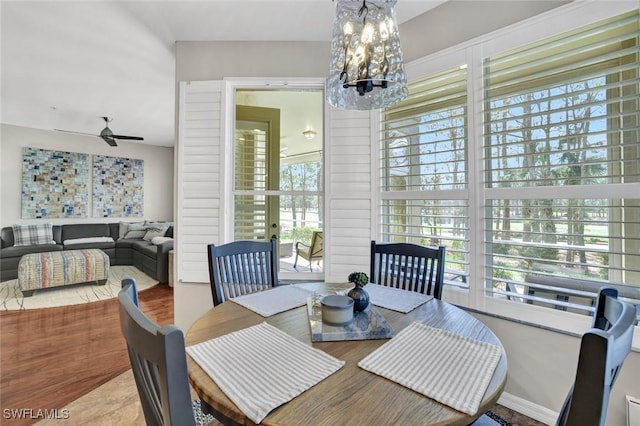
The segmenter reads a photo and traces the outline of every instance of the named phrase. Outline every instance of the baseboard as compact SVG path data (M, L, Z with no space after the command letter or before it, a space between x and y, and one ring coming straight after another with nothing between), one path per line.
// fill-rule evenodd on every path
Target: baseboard
M498 400L498 404L508 408L547 425L555 425L559 413L542 406L533 403L529 401L511 394L504 392Z

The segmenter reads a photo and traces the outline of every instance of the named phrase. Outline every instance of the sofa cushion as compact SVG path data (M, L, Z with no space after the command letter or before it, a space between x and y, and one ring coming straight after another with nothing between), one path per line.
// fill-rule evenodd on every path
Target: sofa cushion
M100 237L111 237L111 230L108 223L90 223L86 224L67 224L62 226L62 241L79 238Z
M46 245L51 244L55 244L53 237L53 227L52 223L40 223L42 224L20 225L13 225L12 227L15 246Z
M7 258L20 257L26 254L43 252L56 251L63 251L63 246L56 244L40 244L42 245L20 246L15 246L3 248L1 252L1 258Z
M142 240L137 240L133 242L132 247L135 251L143 254L148 257L155 259L158 251L157 247L149 242Z
M140 240L132 239L120 239L116 241L116 248L132 248L134 242L138 241Z
M64 250L94 249L100 249L106 252L111 257L112 255L115 256L115 241L107 241L105 242L80 242L72 244L67 244L64 246Z

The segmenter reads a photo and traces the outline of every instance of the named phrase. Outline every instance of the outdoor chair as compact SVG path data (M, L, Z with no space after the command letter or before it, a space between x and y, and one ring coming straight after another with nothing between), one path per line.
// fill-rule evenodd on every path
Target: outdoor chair
M323 231L314 231L309 245L299 242L296 243L295 248L296 253L294 263L294 269L296 268L299 255L300 256L309 262L310 271L313 271L312 266L312 262L315 261L319 264L323 257Z
M433 296L441 300L443 283L445 259L445 247L431 248L409 243L399 243L377 244L372 240L371 249L370 282L378 284L408 290Z
M270 242L248 241L236 241L221 245L209 244L207 249L210 281L214 307L231 298L238 296L268 289L276 286L278 282L278 273L277 240L274 236Z

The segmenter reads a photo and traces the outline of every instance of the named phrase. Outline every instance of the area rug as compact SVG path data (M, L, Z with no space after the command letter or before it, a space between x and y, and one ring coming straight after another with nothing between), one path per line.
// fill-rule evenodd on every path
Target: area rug
M91 283L46 289L34 292L33 296L25 298L19 288L17 279L7 281L0 283L0 310L15 310L36 309L81 304L105 300L116 297L121 287L121 280L126 277L131 277L136 279L137 286L139 291L152 287L158 282L131 265L110 266L107 284L100 286Z
M501 417L497 414L492 411L485 412L485 417L481 417L478 421L474 422L473 425L484 426L512 426L512 424ZM487 421L484 420L487 419Z

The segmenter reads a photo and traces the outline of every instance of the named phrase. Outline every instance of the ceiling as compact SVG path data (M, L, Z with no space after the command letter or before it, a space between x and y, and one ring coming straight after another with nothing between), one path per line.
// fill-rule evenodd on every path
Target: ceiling
M59 129L96 134L105 126L101 116L113 117L110 127L114 133L144 137L144 143L161 146L173 146L175 121L175 63L174 46L176 41L330 41L335 5L331 0L279 0L121 1L2 1L0 5L1 25L1 103L0 117L2 123L49 130ZM440 4L446 0L400 0L396 6L398 21L402 23Z

